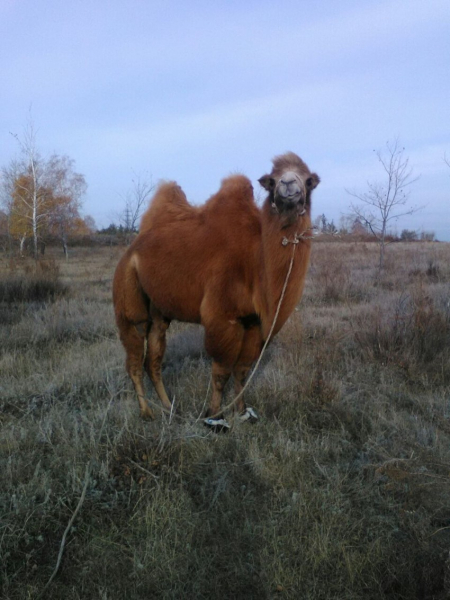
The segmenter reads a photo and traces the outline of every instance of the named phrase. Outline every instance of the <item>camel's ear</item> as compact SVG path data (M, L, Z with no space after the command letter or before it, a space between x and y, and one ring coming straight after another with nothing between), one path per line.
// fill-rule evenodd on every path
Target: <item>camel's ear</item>
M306 186L308 190L313 190L320 183L320 179L318 175L316 173L312 173L308 179L306 181Z
M269 175L264 175L258 180L261 186L265 189L270 192L271 191L275 188L275 180Z

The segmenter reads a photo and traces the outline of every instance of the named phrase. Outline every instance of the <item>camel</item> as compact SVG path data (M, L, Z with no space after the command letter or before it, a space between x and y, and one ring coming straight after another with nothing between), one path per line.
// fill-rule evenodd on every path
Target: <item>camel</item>
M172 320L202 324L205 331L205 349L212 358L212 395L205 417L206 424L214 425L215 419L223 419L221 408L225 385L232 374L235 382L235 393L239 394L249 373L272 329L272 337L279 331L295 308L302 294L309 261L311 245L311 192L321 181L296 154L290 152L274 158L272 171L260 178L259 182L268 194L261 208L255 203L252 184L246 176L238 174L224 179L218 192L202 206L192 206L176 182L165 182L160 184L141 222L140 232L118 263L113 282L113 300L119 335L126 352L126 369L134 385L142 419L154 419L154 413L146 401L143 380L143 367L149 376L164 408L170 411L172 407L161 377L161 367L166 345L166 332ZM247 408L242 396L236 401L235 410L244 419L257 416L253 409ZM281 305L278 307L289 267L291 272Z

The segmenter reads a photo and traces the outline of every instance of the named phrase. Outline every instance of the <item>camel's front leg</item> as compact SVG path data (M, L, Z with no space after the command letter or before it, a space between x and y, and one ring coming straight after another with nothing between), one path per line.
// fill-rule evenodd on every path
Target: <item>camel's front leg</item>
M213 360L212 371L212 387L213 389L210 404L206 412L205 417L213 417L216 419L222 419L221 407L224 389L231 374L231 368L225 367L214 361Z
M242 392L247 376L253 364L259 356L262 348L262 338L261 331L259 326L254 326L245 331L244 339L239 357L236 364L233 369L233 373L235 381L235 398L237 398L235 410L246 420L253 421L257 419L257 415L253 409L247 408Z
M244 329L242 325L238 320L231 318L227 315L218 315L211 311L211 317L208 313L203 318L203 323L205 327L205 347L208 353L213 358L212 373L212 385L213 391L209 407L206 413L206 417L218 419L222 419L221 407L224 389L241 351L242 343L244 335ZM207 424L214 426L215 425L208 422Z

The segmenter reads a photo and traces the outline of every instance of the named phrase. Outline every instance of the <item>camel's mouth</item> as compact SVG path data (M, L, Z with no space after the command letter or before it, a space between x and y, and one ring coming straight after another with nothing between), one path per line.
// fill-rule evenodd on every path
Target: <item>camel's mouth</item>
M302 195L296 198L278 198L275 204L276 204L277 208L280 213L290 214L291 215L295 214L299 216L304 216L306 213L306 207Z

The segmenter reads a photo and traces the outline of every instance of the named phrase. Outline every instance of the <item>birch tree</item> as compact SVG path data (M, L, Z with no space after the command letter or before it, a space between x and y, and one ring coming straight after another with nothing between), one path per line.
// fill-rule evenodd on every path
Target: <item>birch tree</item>
M7 210L10 236L19 241L22 255L26 239L32 238L34 259L38 258L39 241L44 242L46 236L56 237L61 241L66 257L68 257L68 236L82 230L86 232L89 228L83 226L84 221L80 215L81 201L87 187L84 176L74 170L74 160L66 156L53 155L48 159L44 160L37 150L35 129L31 120L29 120L22 136L14 135L20 149L19 158L12 160L8 166L2 169L1 196L2 203Z
M51 192L51 200L48 212L47 224L49 233L57 237L62 243L64 254L68 259L68 236L81 230L83 221L80 215L81 199L86 192L87 186L84 176L74 171L74 161L66 156L52 155L47 163L47 184Z
M11 208L11 218L16 218L24 224L21 241L22 246L28 233L32 236L34 259L38 258L38 236L40 223L47 217L45 206L47 191L44 184L44 166L42 158L39 154L36 144L36 133L33 123L30 119L26 126L22 137L13 134L19 146L21 156L18 161L14 161L4 173L5 178L9 180L7 184L13 189Z

